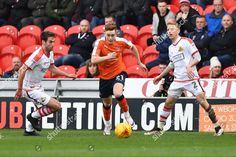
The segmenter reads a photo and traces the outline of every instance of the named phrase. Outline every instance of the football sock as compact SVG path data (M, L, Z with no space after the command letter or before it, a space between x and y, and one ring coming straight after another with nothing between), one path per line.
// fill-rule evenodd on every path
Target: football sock
M160 118L159 122L160 122L158 127L161 129L163 129L164 126L168 117L170 114L172 108L164 106L164 107L160 114Z
M208 115L210 119L212 122L213 123L215 123L213 124L217 123L218 120L217 120L214 110L211 106L211 104L207 110L206 108L206 112L208 112Z
M103 105L103 113L105 121L109 121L110 120L111 110L111 105L109 105L107 106Z
M51 109L49 107L45 106L42 107L32 113L31 116L34 118L38 118L46 116L52 113Z
M124 112L128 112L128 105L125 97L124 96L123 94L122 96L121 96L117 98L116 98L120 107L122 111L122 112L126 113Z

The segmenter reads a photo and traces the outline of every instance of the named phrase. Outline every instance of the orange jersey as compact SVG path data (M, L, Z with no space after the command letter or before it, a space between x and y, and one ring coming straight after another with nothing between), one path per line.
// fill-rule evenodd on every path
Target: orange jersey
M105 56L109 53L116 52L117 56L117 58L115 59L107 60L98 64L100 75L98 76L102 79L108 80L113 78L123 71L126 71L126 67L122 59L122 54L124 49L129 49L133 47L133 44L129 41L123 38L116 37L116 40L112 45L107 43L104 38L99 40L97 46L96 44L93 53L96 53L92 55Z

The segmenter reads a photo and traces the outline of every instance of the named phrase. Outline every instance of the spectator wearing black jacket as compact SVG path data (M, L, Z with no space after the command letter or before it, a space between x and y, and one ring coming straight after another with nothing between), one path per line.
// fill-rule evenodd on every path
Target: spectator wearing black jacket
M55 63L56 66L66 65L70 65L75 67L76 69L85 64L85 61L91 58L91 54L93 49L93 44L96 39L96 37L91 33L93 32L89 32L89 24L88 20L83 20L80 22L80 26L81 32L77 34L73 34L68 37L65 41L66 44L71 46L70 48L67 56L64 56L56 60Z
M8 71L4 73L3 78L18 78L18 74L19 76L18 71L19 70L22 64L20 58L18 56L14 56L16 57L13 57L12 62L12 70Z
M10 8L10 15L7 22L5 23L8 25L12 25L18 28L19 30L21 27L21 22L20 22L22 18L31 16L31 12L27 5L28 1L29 0L5 0L5 2Z
M62 25L65 29L67 29L71 27L71 18L75 11L77 4L75 1L69 0L48 0L46 6L46 14L48 18L49 16L49 20L44 23L47 23L49 25L58 24Z
M193 41L198 49L201 55L201 59L202 58L200 63L198 63L197 67L198 69L201 68L203 62L205 61L209 61L212 56L208 50L208 46L210 41L210 37L208 36L207 25L206 20L204 16L198 16L196 19L196 27L193 32L189 33L188 37L193 40Z
M196 27L195 23L196 21L196 17L199 16L199 13L194 9L190 6L190 1L188 0L180 0L180 10L176 15L176 20L177 22L180 26L180 31L181 35L186 36L187 36L188 33L193 32L195 27Z
M1 26L5 23L9 16L10 11L10 7L6 4L5 0L0 0L0 26Z
M224 15L222 19L222 25L223 27L221 31L214 36L210 42L209 47L209 49L213 55L213 56L217 56L218 60L221 62L222 66L223 69L231 65L235 62L236 50L236 43L235 45L236 37L236 28L233 24L233 20L231 16L229 15ZM210 63L208 60L207 64L210 65Z
M28 0L28 8L32 10L32 16L28 17L22 19L21 22L22 27L29 25L36 25L40 27L42 29L46 28L45 27L45 23L44 22L49 20L49 19L46 15L46 6L47 0Z
M151 18L152 14L149 2L147 1L149 0L126 0L125 6L127 7L126 12L126 22L128 22L129 23L133 21L135 23L131 23L132 24L136 25L140 28L148 24L151 24L152 22L150 16Z

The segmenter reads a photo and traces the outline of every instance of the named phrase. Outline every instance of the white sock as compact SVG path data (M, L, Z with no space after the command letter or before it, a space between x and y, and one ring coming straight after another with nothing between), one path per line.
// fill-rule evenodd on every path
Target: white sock
M158 128L163 129L164 125L165 127L165 122L159 122Z
M125 112L124 113L124 117L129 117L130 115L129 111Z
M39 111L40 110L37 110L33 112L32 111L31 115L33 118L37 118L37 119L41 117Z
M104 120L105 125L107 126L111 125L111 122L110 121L106 121Z
M29 121L26 119L26 129L24 129L28 132L33 132L34 130L34 129Z

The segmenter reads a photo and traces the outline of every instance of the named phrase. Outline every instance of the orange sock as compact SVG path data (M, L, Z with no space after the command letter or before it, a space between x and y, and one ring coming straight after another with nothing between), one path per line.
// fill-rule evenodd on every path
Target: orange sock
M106 108L103 104L103 112L104 118L107 122L108 121L110 120L111 110L111 106L107 107Z

